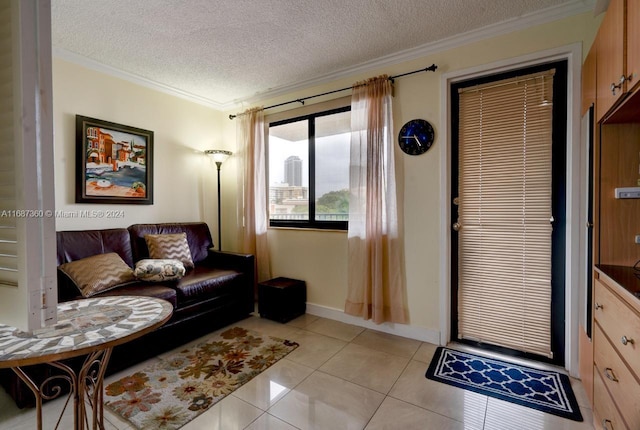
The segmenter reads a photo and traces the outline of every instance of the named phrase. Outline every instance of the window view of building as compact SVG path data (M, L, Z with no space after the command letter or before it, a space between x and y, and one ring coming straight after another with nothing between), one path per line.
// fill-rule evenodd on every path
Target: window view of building
M318 228L346 228L348 216L350 112L348 107L341 109L269 124L269 216L271 226L288 226Z
M302 159L297 156L289 156L285 161L285 182L293 186L301 187L302 183Z

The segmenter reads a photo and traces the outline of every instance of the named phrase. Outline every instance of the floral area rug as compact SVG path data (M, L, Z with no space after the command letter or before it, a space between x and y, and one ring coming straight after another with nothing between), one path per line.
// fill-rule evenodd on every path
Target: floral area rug
M178 429L205 411L213 405L297 348L298 343L269 336L234 326L205 342L185 349L144 369L110 384L105 389L105 405L109 410L122 417L138 429Z

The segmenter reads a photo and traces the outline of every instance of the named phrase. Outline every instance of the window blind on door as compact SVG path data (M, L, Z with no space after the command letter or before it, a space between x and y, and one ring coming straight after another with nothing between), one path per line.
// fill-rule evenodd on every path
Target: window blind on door
M13 213L16 209L15 192L14 122L13 63L12 10L10 1L0 4L0 137L0 207L0 285L17 285L18 280L17 263L17 253L16 220Z
M551 265L552 205L552 97L554 70L459 89L459 193L458 222L461 226L458 239L458 337L551 357Z

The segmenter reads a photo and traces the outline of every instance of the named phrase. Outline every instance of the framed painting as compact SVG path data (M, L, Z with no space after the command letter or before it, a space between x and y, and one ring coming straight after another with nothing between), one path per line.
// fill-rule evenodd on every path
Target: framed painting
M153 143L154 133L151 131L88 117L76 115L76 203L93 203L138 204L149 205L153 204Z

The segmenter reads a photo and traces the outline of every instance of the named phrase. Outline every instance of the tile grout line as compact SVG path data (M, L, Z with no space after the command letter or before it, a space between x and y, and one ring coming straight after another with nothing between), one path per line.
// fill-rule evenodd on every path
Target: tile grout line
M279 403L293 392L295 388L299 386L316 372L320 372L319 368L341 351L350 343L346 342L343 346L330 357L316 368L313 368L303 364L290 359L288 360L296 364L313 369L306 377L302 378L299 382L289 389L289 392L283 396L265 410L261 416L265 414L270 415L279 420L295 428L296 429L300 430L298 427L286 420L270 413L269 411L271 410ZM311 333L315 335L324 336L333 339L337 339L332 337L317 333L307 329L305 325L304 327L289 326L295 329L304 331ZM287 339L295 342L298 343L298 340L294 339ZM283 359L287 359L286 355Z

